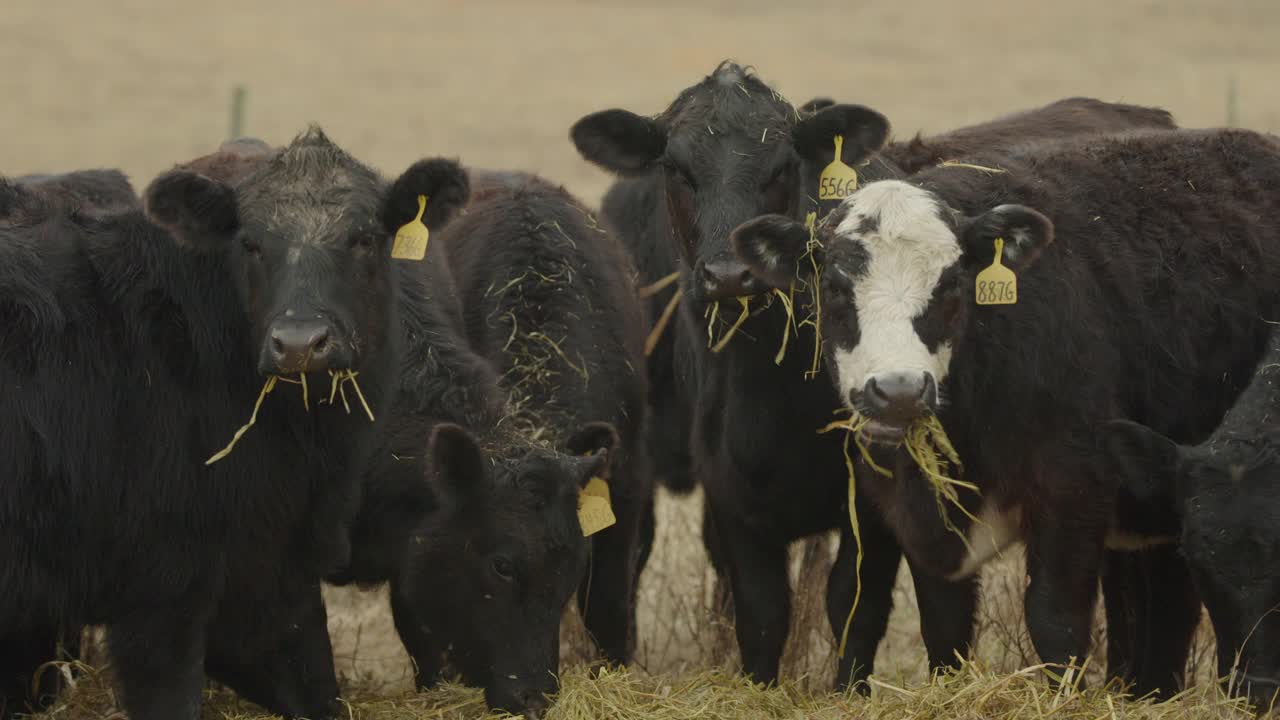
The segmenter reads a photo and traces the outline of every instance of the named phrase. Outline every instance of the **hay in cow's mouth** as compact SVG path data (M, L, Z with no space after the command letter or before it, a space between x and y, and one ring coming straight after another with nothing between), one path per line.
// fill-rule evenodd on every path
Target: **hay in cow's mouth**
M982 522L959 502L959 488L967 489L980 494L980 490L976 484L949 477L941 470L944 462L961 469L962 464L939 419L933 414L918 419L908 427L902 441L909 455L933 488L939 514L946 528L957 535L972 553L967 536L951 523L946 507L948 503L957 508L974 522ZM854 600L843 628L838 649L839 658L844 656L848 633L860 599L863 550L856 508L856 481L853 461L849 451L849 440L853 439L867 465L876 473L891 478L893 473L876 462L863 439L862 430L873 420L847 408L848 417L831 423L817 431L821 434L840 429L847 431L843 441L843 452L848 475L848 513L857 551L855 565L856 586Z
M205 461L205 466L210 465L228 456L239 441L255 423L262 405L267 395L271 393L280 381L300 385L302 389L304 409L310 412L309 391L305 373L300 373L298 379L275 375L268 376L254 405L249 421L238 429L228 445ZM375 417L361 390L357 380L358 373L350 369L328 371L332 379L331 392L327 400L331 406L339 395L346 411L350 415L351 409L345 394L345 384L350 383L370 421L374 421ZM320 404L325 403L326 399L322 397Z

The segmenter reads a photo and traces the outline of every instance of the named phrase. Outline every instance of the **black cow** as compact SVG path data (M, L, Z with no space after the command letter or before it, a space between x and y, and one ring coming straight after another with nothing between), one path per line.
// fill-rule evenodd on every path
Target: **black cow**
M1146 528L1144 534L1179 542L1216 632L1219 675L1233 678L1232 687L1249 695L1262 708L1270 707L1280 686L1280 570L1276 567L1280 552L1280 333L1272 332L1267 351L1250 383L1209 439L1197 445L1180 444L1143 425L1124 420L1106 424L1102 440L1126 488L1139 500L1164 509L1159 518L1179 520L1172 526Z
M307 696L253 698L298 716L327 717L337 694L330 658L319 668L304 659L330 655L319 591L319 576L348 562L347 524L355 509L356 481L376 425L365 416L326 404L330 370L357 371L360 391L374 412L384 407L399 364L400 275L387 256L386 189L376 175L312 129L235 189L182 169L160 176L145 194L149 213L182 231L183 245L136 210L89 217L48 204L12 185L2 187L6 204L25 206L20 220L0 224L0 364L4 386L0 396L0 459L7 482L0 500L0 639L5 671L21 675L24 649L41 647L57 625L104 624L121 702L132 719L198 717L206 653L223 661L209 673L221 679L248 673L269 674ZM311 392L309 413L298 388L259 396L269 375L298 379L305 372ZM261 397L257 420L226 458L205 464L252 412ZM454 209L446 200L434 206L425 220L436 225ZM10 713L22 699L9 696ZM342 386L353 403L354 385ZM413 169L400 182L413 185Z
M60 203L65 207L83 210L108 211L135 208L139 205L139 199L126 175L117 169L95 169L56 174L30 174L14 178L14 182L33 192L44 196L47 200ZM0 207L0 215L6 214L4 209Z
M1085 657L1104 545L1150 520L1152 509L1127 507L1093 442L1099 424L1117 416L1141 421L1177 439L1205 438L1250 377L1265 343L1280 276L1280 225L1274 188L1280 179L1280 148L1272 139L1243 131L1168 131L1063 141L1010 154L966 158L973 167L937 167L904 180L863 185L818 231L825 360L842 400L869 420L861 435L874 449L898 444L908 424L929 413L939 416L963 464L963 477L979 485L982 496L962 492L960 500L978 522L949 507L944 521L930 487L903 450L875 450L894 477L867 472L858 483L873 496L910 558L939 577L964 578L1013 541L1025 540L1030 581L1025 598L1028 627L1037 651L1046 662L1063 663ZM790 218L770 215L737 229L734 246L759 279L778 287L811 278L810 263L796 264L810 242L810 231ZM1179 674L1199 607L1185 583L1167 599L1166 645L1183 653L1166 661L1165 676ZM1018 275L1014 305L977 306L976 273L991 264L998 238L1003 241L1002 263Z
M764 290L732 253L727 236L735 225L765 213L784 213L798 219L816 206L818 171L834 158L833 136L843 134L845 162L861 163L860 147L879 147L889 129L881 116L863 107L815 99L798 112L751 73L726 62L699 84L687 89L657 118L646 118L618 109L583 117L572 129L573 140L586 159L624 176L605 197L604 214L614 226L632 229L628 242L650 281L662 274L664 260L681 271L682 306L672 359L651 356L652 395L675 394L654 399L655 413L673 426L690 402L698 407L691 436L710 504L703 535L717 567L728 570L734 591L739 642L746 670L760 680L773 680L787 629L789 599L785 571L786 544L795 538L835 527L842 527L841 550L828 585L828 612L833 631L840 634L853 601L855 549L848 523L844 463L838 438L814 434L841 404L825 382L804 382L801 377L811 368L812 328L800 327L779 368L774 358L787 319L780 307L756 311L741 329L758 347L735 339L719 357L706 351L705 313L709 303ZM889 615L900 550L875 513L859 512L867 555L862 571L863 595L838 676L841 686L867 675ZM1073 130L1081 133L1107 130L1122 116L1142 117L1133 124L1170 125L1164 111L1131 112L1131 108L1075 99L1043 108L1043 126L1017 115L929 141L941 157L985 134L991 146L1004 147ZM915 574L925 639L933 666L951 665L970 640L974 590L971 582L955 586ZM891 153L877 157L873 173L897 175L919 169L919 138L898 166ZM671 362L670 381L659 385L664 363ZM655 453L677 442L670 438L654 443Z
M420 685L433 682L446 644L467 680L484 685L490 706L515 711L542 708L544 693L556 691L560 616L575 589L582 616L608 662L626 664L635 645L635 583L652 538L652 495L644 445L645 395L642 313L631 286L632 268L615 239L598 228L584 208L565 191L537 177L514 173L477 173L472 205L437 239L446 249L462 295L466 331L477 351L497 367L511 399L502 427L467 430L453 426L436 429L432 445L439 510L428 522L403 595L413 611L423 610L429 630L397 621L403 639L417 662ZM617 524L585 539L577 517L579 491L594 475L606 478Z

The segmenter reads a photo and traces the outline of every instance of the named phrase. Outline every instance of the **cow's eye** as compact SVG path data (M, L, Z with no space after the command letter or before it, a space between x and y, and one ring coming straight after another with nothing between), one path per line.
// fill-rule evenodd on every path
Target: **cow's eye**
M790 188L788 167L784 165L776 170L771 177L762 188L762 201L765 211L771 213L783 213L787 211L790 199Z
M247 235L243 235L240 239L241 245L246 252L256 257L261 255L261 245L253 238Z
M665 173L668 180L673 182L677 185L692 190L696 189L696 183L691 173L681 166L671 162L665 164Z
M493 572L500 578L506 581L510 581L514 579L515 568L511 560L503 556L495 556L491 563Z

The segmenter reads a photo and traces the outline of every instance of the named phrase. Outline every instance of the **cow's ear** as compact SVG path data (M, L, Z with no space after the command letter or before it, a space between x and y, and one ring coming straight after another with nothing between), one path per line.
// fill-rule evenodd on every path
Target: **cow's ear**
M807 116L832 106L836 104L833 99L825 97L815 97L798 108L798 110L802 116Z
M577 121L571 128L570 137L581 155L588 161L614 173L626 176L639 174L651 169L665 151L667 140L667 132L658 121L620 109L611 109L590 114Z
M475 437L465 429L455 424L441 423L433 428L428 444L427 453L430 476L435 490L444 498L461 505L482 493L487 484L485 455Z
M753 275L775 288L787 291L797 280L806 281L811 275L811 266L806 262L801 262L808 248L811 232L806 225L781 215L765 215L743 223L731 233L730 241L739 259L746 265ZM822 262L822 251L820 247L814 247L815 261Z
M234 190L230 186L209 177L183 169L176 169L158 176L144 191L144 210L153 221L171 231L182 242L197 247L207 247L219 245L239 229L238 206Z
M996 239L1003 239L1002 264L1017 272L1027 268L1054 239L1054 227L1051 220L1036 210L1022 205L1007 204L998 206L979 216L960 221L961 244L966 260L976 267L988 265L992 263Z
M620 446L620 439L614 426L606 422L594 421L585 424L567 439L565 446L569 453L575 456L572 470L580 487L584 486L593 477L606 474L613 455Z
M792 129L792 139L796 152L801 158L817 167L824 167L835 159L835 136L842 136L841 160L850 166L859 163L883 147L890 133L890 124L885 116L869 108L860 105L840 104L826 107L813 114L798 121Z
M1172 440L1144 425L1126 420L1114 420L1103 424L1100 437L1101 448L1107 464L1115 474L1119 486L1140 501L1146 503L1175 500L1178 492L1177 469L1185 451Z
M427 198L422 221L432 232L443 228L468 201L470 196L470 185L468 175L457 161L440 158L418 160L393 182L384 199L382 214L384 229L391 234L396 233L401 227L415 219L419 210L419 195Z

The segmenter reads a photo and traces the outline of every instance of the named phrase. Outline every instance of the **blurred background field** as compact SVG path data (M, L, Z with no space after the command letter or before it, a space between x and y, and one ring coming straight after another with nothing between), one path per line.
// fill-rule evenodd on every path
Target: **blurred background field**
M177 161L208 152L229 134L232 90L247 88L244 132L280 145L314 121L358 157L393 175L421 156L443 154L473 165L533 170L560 182L592 204L597 203L611 178L579 159L566 134L573 121L587 112L617 106L653 114L727 57L755 66L764 80L798 104L818 95L869 105L889 116L898 138L947 129L1074 94L1164 107L1185 127L1235 125L1273 132L1280 129L1280 2L1273 0L1074 0L1070 3L1025 0L780 2L716 0L431 0L312 1L6 0L0 10L0 173L9 174L120 166L139 188ZM641 585L639 669L663 678L736 665L731 628L710 610L715 588L698 538L700 499L662 494L659 506L659 540ZM340 672L364 693L398 693L409 689L409 663L391 627L383 594L331 589L327 596ZM988 672L1005 674L1036 663L1021 624L1021 557L1017 550L986 571L979 654ZM828 688L834 663L823 603L822 547L807 567L784 672L800 691ZM896 687L914 687L927 679L910 584L904 573L894 618L877 660L877 676ZM565 659L583 659L586 645L572 620L565 631ZM1203 632L1192 667L1205 678L1213 663L1211 639Z

